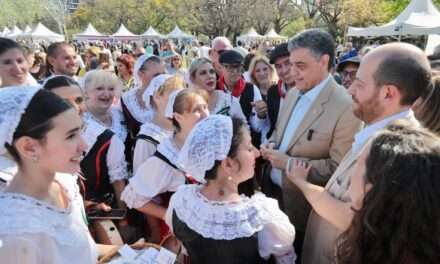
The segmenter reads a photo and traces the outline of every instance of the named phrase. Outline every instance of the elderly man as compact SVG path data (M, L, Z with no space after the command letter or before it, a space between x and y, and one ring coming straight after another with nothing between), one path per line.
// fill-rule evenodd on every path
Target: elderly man
M220 36L213 39L211 44L211 48L209 52L209 56L211 60L213 63L214 68L217 74L217 76L221 76L222 74L222 68L220 64L219 59L220 56L224 51L233 49L233 47L228 38Z
M295 158L306 160L314 166L309 180L317 185L324 186L350 147L355 133L359 130L361 123L352 113L350 97L345 88L338 85L329 72L335 57L335 50L333 38L326 32L314 29L302 32L289 40L288 47L290 54L291 69L295 83L295 88L289 91L282 106L275 129L268 144L262 146L262 156L271 162L273 169L271 176L273 181L281 186L285 212L295 226L297 232L295 246L296 252L301 252L302 243L306 228L307 219L311 208L301 191L285 177L283 170L288 168Z
M334 251L338 235L350 225L353 214L350 208L350 201L348 191L350 180L350 173L363 147L371 136L395 120L403 118L418 125L411 108L412 104L423 94L429 92L429 85L431 77L431 71L429 63L423 51L413 45L400 43L394 43L381 46L373 50L364 57L357 73L355 80L348 90L352 97L353 103L353 111L356 117L365 122L366 127L357 133L351 149L345 156L325 187L317 186L306 179L289 175L289 179L301 190L314 209L309 217L302 255L304 264L334 263Z

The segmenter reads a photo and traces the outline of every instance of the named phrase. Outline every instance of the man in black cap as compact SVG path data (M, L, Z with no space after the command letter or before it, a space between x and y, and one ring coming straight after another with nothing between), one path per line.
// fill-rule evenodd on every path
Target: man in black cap
M337 66L336 71L340 74L341 80L342 85L347 89L348 89L355 79L356 75L358 69L360 64L360 60L359 56L355 56L346 59L340 62Z
M238 52L234 50L228 50L221 53L219 60L221 72L221 75L217 83L217 89L226 92L239 99L242 110L251 128L252 137L254 145L259 146L261 137L259 134L267 119L267 105L262 99L259 89L254 85L245 81L242 75L243 71L243 56ZM247 188L246 189L245 194L250 194L253 192Z
M277 121L279 111L284 97L287 92L290 88L294 87L295 83L291 69L291 65L289 57L289 53L286 42L275 47L273 51L270 54L270 63L273 64L276 70L279 80L277 84L269 88L268 93L267 104L268 112L268 116L270 123L270 129L267 134L267 138L270 138L274 128Z

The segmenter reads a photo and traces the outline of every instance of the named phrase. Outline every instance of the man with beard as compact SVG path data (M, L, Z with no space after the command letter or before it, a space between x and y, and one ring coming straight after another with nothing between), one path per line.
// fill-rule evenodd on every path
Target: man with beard
M345 156L324 188L310 183L304 178L289 175L289 179L301 190L313 208L308 221L302 255L303 263L308 264L334 263L335 242L339 234L348 228L351 223L353 212L350 208L348 189L350 182L350 173L363 147L372 135L397 119L406 119L413 123L418 124L411 109L412 104L423 94L428 93L431 76L431 69L428 61L423 51L413 45L401 43L393 43L381 46L367 54L362 60L354 81L348 90L352 97L353 103L353 111L356 117L365 122L366 127L357 133L351 149Z
M47 53L47 60L50 66L50 72L54 75L65 75L72 78L76 79L76 75L79 69L79 65L76 51L71 45L65 42L56 42L51 44L48 48Z

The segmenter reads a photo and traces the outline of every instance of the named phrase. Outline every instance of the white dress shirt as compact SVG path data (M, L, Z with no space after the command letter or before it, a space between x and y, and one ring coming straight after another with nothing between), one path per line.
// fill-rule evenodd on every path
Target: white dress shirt
M304 117L308 111L331 77L329 75L316 86L302 95L299 95L296 104L293 109L286 127L278 150L283 153L287 152L289 144L298 127L301 123ZM271 175L272 182L281 187L282 171L273 167Z

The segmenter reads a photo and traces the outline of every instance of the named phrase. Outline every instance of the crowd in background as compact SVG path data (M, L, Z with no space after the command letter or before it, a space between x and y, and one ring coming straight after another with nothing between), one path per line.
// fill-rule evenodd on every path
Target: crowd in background
M440 259L440 214L439 181L440 161L440 81L438 63L440 48L429 58L416 46L403 43L391 43L354 48L351 42L337 46L329 33L312 28L297 34L284 43L274 45L264 42L250 46L240 42L234 47L226 37L217 37L209 43L175 43L171 40L124 43L97 42L85 43L56 42L46 46L0 38L0 187L0 263L96 263L98 255L104 255L125 243L131 244L142 238L178 253L184 263L438 263ZM124 212L123 216L114 218L93 218L94 212Z

